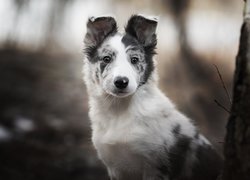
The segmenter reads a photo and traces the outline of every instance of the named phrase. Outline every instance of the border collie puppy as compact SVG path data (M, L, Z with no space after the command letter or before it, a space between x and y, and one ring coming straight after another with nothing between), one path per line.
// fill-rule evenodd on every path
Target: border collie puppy
M141 15L133 15L128 21L124 33L118 32L115 18L106 16L89 18L87 25L87 31L84 41L85 45L84 78L87 88L89 96L89 104L90 108L89 113L92 129L92 140L100 158L106 166L111 180L216 180L220 172L222 161L209 142L205 137L198 132L196 128L188 118L176 109L173 103L161 92L157 86L157 75L155 67L154 57L157 42L156 35L157 19L152 17L148 18Z

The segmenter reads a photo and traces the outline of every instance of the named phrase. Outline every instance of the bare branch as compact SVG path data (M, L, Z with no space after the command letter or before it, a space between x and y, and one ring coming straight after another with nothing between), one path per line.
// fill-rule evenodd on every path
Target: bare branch
M221 74L218 68L215 64L213 64L216 69L220 79L222 86L225 91L229 101L232 106L232 100L226 87Z
M226 108L224 107L226 106L224 106L215 99L214 102L220 107L230 114L230 111Z

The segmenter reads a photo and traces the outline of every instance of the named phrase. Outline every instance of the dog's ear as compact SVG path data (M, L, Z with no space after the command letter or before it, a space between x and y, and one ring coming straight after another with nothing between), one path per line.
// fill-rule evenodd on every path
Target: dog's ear
M105 38L110 35L117 32L117 25L115 20L113 17L109 17L105 16L106 17L96 17L98 18L93 17L89 18L89 19L87 23L87 32L85 36L84 43L88 46L96 46L102 43Z
M156 46L156 34L155 34L158 21L158 19L156 18L148 18L141 15L133 15L129 20L127 25L125 29L126 33L127 33L136 38L142 45L146 47L149 46Z

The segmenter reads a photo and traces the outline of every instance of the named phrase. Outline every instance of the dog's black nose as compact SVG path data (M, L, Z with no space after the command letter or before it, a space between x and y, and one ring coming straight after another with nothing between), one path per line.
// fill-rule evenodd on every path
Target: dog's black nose
M129 80L127 77L119 77L115 78L115 79L114 83L116 87L120 89L124 89L128 86Z

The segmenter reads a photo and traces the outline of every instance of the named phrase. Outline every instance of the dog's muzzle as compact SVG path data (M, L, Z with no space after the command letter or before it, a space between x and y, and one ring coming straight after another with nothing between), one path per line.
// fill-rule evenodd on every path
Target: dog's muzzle
M128 87L129 79L126 77L116 77L114 81L114 84L117 89L122 90L126 89L127 85Z

